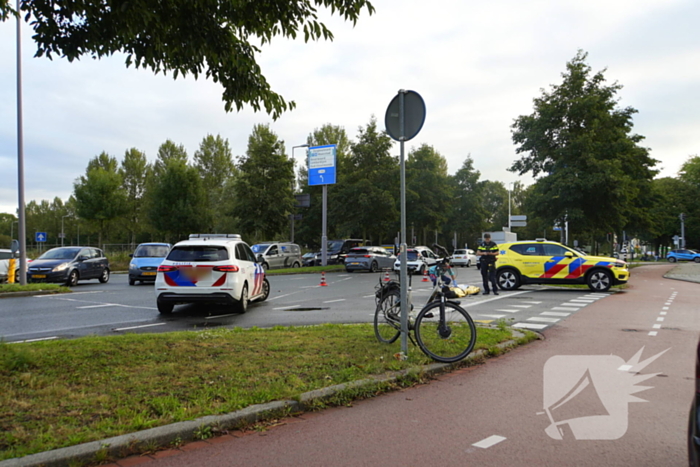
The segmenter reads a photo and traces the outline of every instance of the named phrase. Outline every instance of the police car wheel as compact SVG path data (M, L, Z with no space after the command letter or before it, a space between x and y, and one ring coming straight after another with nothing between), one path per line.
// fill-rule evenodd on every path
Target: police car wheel
M236 308L239 313L244 313L247 311L249 298L248 293L248 289L247 284L244 284L242 289L241 294L240 300L236 303Z
M174 306L173 304L169 303L164 303L160 301L157 301L157 307L160 314L171 314L173 310Z
M611 274L607 271L601 270L597 270L592 272L587 279L587 283L590 289L594 291L601 292L605 292L609 290L612 284L612 279Z
M269 282L266 277L263 281L262 290L262 295L261 297L256 300L258 301L262 301L266 300L269 296L270 292L270 286Z
M508 269L498 271L497 276L497 282L500 289L505 290L514 290L520 287L520 279L516 271Z

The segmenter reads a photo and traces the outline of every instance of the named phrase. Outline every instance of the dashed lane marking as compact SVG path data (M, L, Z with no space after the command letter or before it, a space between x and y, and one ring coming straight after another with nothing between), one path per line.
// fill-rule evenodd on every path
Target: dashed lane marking
M9 344L24 343L36 342L40 341L53 340L58 339L58 336L53 336L51 337L39 338L33 339L29 339L20 341L8 342Z
M522 310L505 309L497 309L494 311L503 312L512 313L516 313Z
M544 324L526 323L517 323L512 326L512 327L519 328L532 329L539 330L543 329L547 327L548 326Z
M93 305L83 306L77 307L77 309L88 309L95 308L106 307L119 306L118 304L114 304L108 303L106 304Z
M555 323L561 320L557 318L537 317L531 317L526 319L528 320L526 321L544 322L551 323Z
M558 316L563 317L571 315L569 314L571 313L553 312L542 312L541 315L548 316Z
M574 312L579 310L581 308L565 307L553 307L552 310L559 311L570 311Z
M325 301L322 303L332 303L345 301L347 299L337 299L335 300Z
M489 437L476 443L473 443L472 446L485 449L493 446L507 439L502 436L497 435L493 435Z
M120 328L115 328L114 331L120 331L136 329L150 327L164 325L167 323L153 323L155 324L150 324L135 326Z

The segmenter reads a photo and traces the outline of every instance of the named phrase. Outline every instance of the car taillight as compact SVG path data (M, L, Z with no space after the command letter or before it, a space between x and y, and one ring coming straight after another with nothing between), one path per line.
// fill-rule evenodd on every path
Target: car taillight
M225 265L221 266L216 266L212 269L215 271L229 273L239 272L239 267L235 265Z
M168 272L173 272L177 270L176 266L160 265L157 270L157 272L167 273Z
M369 255L363 255L363 257L368 258L372 257Z

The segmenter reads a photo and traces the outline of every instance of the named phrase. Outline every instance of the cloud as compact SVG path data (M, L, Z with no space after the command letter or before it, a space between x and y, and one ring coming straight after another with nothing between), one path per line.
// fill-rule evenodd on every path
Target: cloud
M469 153L483 178L507 183L519 178L506 170L516 158L509 127L517 116L532 113L532 99L560 80L566 64L580 48L589 53L588 62L595 71L606 69L607 80L621 83L620 105L637 108L634 132L646 137L644 143L661 162L661 176L674 176L688 156L699 153L698 118L700 70L700 40L693 23L700 12L700 3L688 0L602 1L549 0L485 2L446 0L429 4L413 0L385 0L375 3L376 15L363 15L355 27L321 10L320 15L334 33L335 40L310 43L277 38L259 54L261 66L273 89L298 105L275 122L267 115L249 110L225 113L219 85L203 79L179 79L125 67L122 54L98 61L87 59L76 62L32 58L34 47L28 26L23 31L24 134L27 201L70 196L75 178L83 174L88 161L103 150L120 159L128 148L137 147L154 161L158 146L168 139L184 145L191 157L206 134L218 134L229 140L234 156L245 153L248 137L255 123L269 123L288 148L305 142L309 133L327 122L345 127L350 137L374 115L382 127L386 107L399 89L411 89L423 95L427 109L426 125L406 149L428 143L447 158L451 174L458 170ZM0 188L0 212L15 212L17 171L15 56L15 22L0 22L0 161L3 182Z

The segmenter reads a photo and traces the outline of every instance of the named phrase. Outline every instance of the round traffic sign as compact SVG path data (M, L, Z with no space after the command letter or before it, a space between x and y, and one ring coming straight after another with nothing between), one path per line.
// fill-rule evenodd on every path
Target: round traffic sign
M426 111L425 103L420 95L413 91L409 91L401 90L392 100L387 109L385 117L385 124L387 132L392 138L398 141L407 141L415 137L420 131L425 121ZM401 112L400 105L403 96L403 107L404 129L401 128Z

